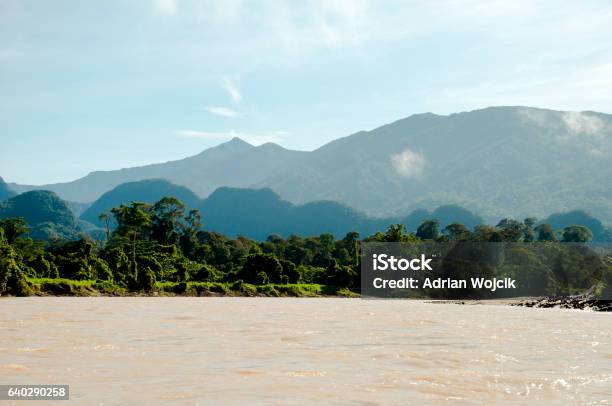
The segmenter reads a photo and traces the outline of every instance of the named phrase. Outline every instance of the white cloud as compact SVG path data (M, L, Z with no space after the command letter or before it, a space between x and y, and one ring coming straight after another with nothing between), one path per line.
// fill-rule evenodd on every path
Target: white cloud
M399 153L391 155L390 160L393 167L398 174L399 175L406 178L412 178L418 180L422 180L424 169L426 165L426 161L422 154L416 152L409 149L406 149Z
M178 10L178 0L153 0L153 9L155 13L163 15L175 15Z
M259 145L272 142L273 143L278 143L281 139L289 133L282 131L277 131L262 133L249 133L232 130L221 132L212 132L193 130L182 130L177 132L178 135L185 138L215 140L228 140L236 137L244 140L254 145Z
M568 130L574 135L581 134L587 135L602 136L602 132L605 128L606 124L603 120L596 116L588 115L581 112L565 112L563 115L563 120Z
M585 151L591 155L597 157L601 157L608 156L612 151L612 126L607 121L600 117L591 113L570 111L558 113L553 111L524 109L520 113L521 119L545 129L553 141L563 145L567 145Z
M228 93L229 94L233 101L237 103L241 101L242 97L242 96L240 91L236 85L230 78L226 77L224 77L222 83L223 87Z
M208 106L204 109L211 114L223 117L237 117L241 114L237 111L229 108L216 106Z

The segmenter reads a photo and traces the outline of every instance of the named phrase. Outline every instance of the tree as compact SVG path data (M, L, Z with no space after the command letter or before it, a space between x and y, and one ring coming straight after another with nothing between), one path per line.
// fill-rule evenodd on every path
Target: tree
M117 208L113 208L111 211L115 218L118 226L116 232L120 235L125 235L132 234L133 240L132 261L136 263L136 243L138 235L143 235L149 232L152 224L151 213L151 206L145 203L137 202L133 202L128 206L122 205Z
M537 222L537 218L533 217L527 217L529 218L525 218L523 222L524 226L524 230L523 241L528 242L533 242L535 238L534 233L534 226Z
M501 230L501 236L503 241L517 242L522 240L525 230L524 224L519 221L509 218L505 218L498 223L496 227Z
M162 244L177 244L179 240L181 231L185 230L185 224L182 222L184 218L185 205L177 199L172 197L164 197L152 206L152 238ZM198 220L194 217L191 221L195 222Z
M456 222L446 226L443 231L444 234L448 236L451 240L464 239L469 238L470 232L465 225Z
M105 225L105 229L106 241L110 241L110 220L111 220L110 216L108 212L104 212L99 215L99 220Z
M405 230L405 226L402 224L391 224L387 229L386 233L383 235L378 233L375 240L378 240L378 238L382 238L382 242L400 242L415 241L414 236L406 233Z
M147 292L152 291L155 285L156 280L154 272L148 267L142 268L142 270L138 271L138 275L137 282L139 288Z
M540 241L547 241L552 242L557 241L557 238L555 233L551 225L549 224L542 224L538 226L533 230L537 233L537 240Z
M201 215L198 209L192 209L184 219L184 223L182 225L182 229L180 239L180 245L184 255L191 259L194 259L197 249L198 244L197 233L202 229Z
M592 240L593 236L592 231L587 227L580 225L570 225L572 226L565 227L562 234L563 238L563 242L577 242L582 243L587 242Z
M282 267L278 259L272 254L252 254L247 256L244 264L238 273L238 278L243 280L248 283L257 284L261 283L261 278L260 273L263 272L271 283L281 283Z
M335 259L332 259L329 264L326 271L327 277L327 283L334 286L341 287L352 287L356 282L358 275L350 266L339 265Z
M28 233L29 229L28 225L25 219L21 217L14 218L8 218L0 221L0 226L4 231L4 235L8 243L12 245L20 236Z
M359 262L359 233L355 232L348 232L345 236L340 242L343 247L347 250L351 260L350 263L356 266Z
M503 242L503 237L502 233L498 228L487 225L477 225L474 230L474 238L476 241L491 242Z
M423 221L421 225L418 228L416 232L416 237L422 240L435 240L439 238L439 224L438 220L432 219L434 220L427 220Z
M286 260L281 259L280 261L282 268L282 272L284 278L285 276L287 283L291 283L293 284L298 282L300 276L294 263Z

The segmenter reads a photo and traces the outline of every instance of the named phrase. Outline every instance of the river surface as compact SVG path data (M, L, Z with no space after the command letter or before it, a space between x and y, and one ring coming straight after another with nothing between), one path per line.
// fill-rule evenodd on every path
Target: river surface
M498 305L463 305L394 300L263 298L70 298L0 298L0 384L70 384L70 400L58 404L93 405L218 404L426 404L612 404L612 314L567 310L521 308ZM41 405L57 404L44 400Z

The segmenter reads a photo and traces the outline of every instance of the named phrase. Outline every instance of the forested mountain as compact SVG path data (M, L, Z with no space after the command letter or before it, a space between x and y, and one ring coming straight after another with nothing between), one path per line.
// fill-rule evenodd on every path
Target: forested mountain
M33 239L48 240L57 238L62 239L73 239L79 237L79 231L78 224L68 204L57 196L55 193L47 191L32 191L18 195L0 203L0 219L11 218L24 218L31 227L30 234Z
M612 240L612 234L611 230L606 228L600 220L581 210L572 210L574 211L553 214L540 222L542 224L550 224L554 230L561 230L566 227L573 225L583 225L589 228L592 232L595 240Z
M368 217L361 213L341 204L327 201L314 202L299 206L283 200L270 189L238 189L222 187L218 189L208 198L203 201L199 207L202 215L205 228L231 236L243 235L258 240L262 240L273 234L288 236L292 234L306 236L330 233L338 237L344 236L348 231L357 231L361 233L371 233L382 230L386 227L388 219L377 219Z
M446 116L430 114L415 115L368 132L362 132L334 141L311 153L308 159L271 179L262 182L290 201L301 202L316 199L327 199L343 202L353 207L371 212L405 212L414 207L433 207L451 203L466 207L490 220L511 216L521 218L531 214L541 218L551 212L582 208L612 224L612 189L609 181L612 177L612 116L592 112L574 113L518 107L497 107Z
M1 202L16 195L14 194L17 194L9 188L9 187L4 181L2 177L0 177L0 202Z
M122 183L144 179L163 178L191 189L203 198L220 186L270 188L284 199L298 204L321 200L336 201L374 215L401 214L418 208L454 204L465 207L484 216L489 221L509 216L520 218L530 215L541 217L553 212L583 209L612 224L612 164L612 116L594 112L565 112L522 107L493 107L485 109L442 116L429 113L414 115L370 131L363 131L331 142L312 152L289 151L271 143L256 147L236 139L182 160L116 171L96 172L74 182L42 186L71 201L90 202Z
M265 239L272 234L288 235L295 234L305 236L329 233L339 237L350 231L357 231L364 235L383 230L391 223L405 223L409 231L414 231L424 219L438 219L443 227L455 221L460 222L471 228L483 222L479 217L462 208L454 206L441 207L432 212L421 210L413 212L405 219L398 217L374 217L368 216L345 205L329 201L310 202L303 205L295 205L282 199L269 188L257 189L244 189L223 187L219 188L206 199L199 199L190 190L163 180L147 180L123 184L108 192L90 206L80 219L101 226L100 214L109 212L111 208L137 201L151 204L166 196L176 197L189 208L198 208L202 214L205 228L231 236L243 235L259 240Z
M200 200L191 190L186 188L161 179L152 179L125 183L118 186L103 195L84 211L80 218L93 224L101 226L102 224L99 219L99 215L103 213L108 213L113 207L117 207L121 204L128 204L133 201L152 204L164 197L169 196L177 198L188 207L198 207Z
M418 209L413 211L407 216L401 220L401 223L405 225L406 229L414 232L422 222L426 220L433 219L438 220L442 228L452 223L457 222L462 224L471 229L478 225L484 224L485 222L481 217L459 206L453 205L445 205L439 207L431 212L425 209Z
M355 231L362 235L370 235L384 230L391 224L403 224L407 231L415 232L420 224L428 220L438 220L440 231L453 222L461 223L470 229L485 222L481 217L461 207L452 205L441 206L432 211L421 209L414 210L404 217L373 217L339 203L328 201L313 202L302 205L296 205L283 199L270 189L244 189L221 187L206 199L200 199L188 189L163 180L147 180L121 185L105 195L88 208L78 222L71 211L71 205L57 197L53 192L43 191L28 192L10 199L0 205L0 219L11 217L24 217L33 228L33 236L42 239L50 239L54 237L75 238L86 232L98 239L103 237L102 223L97 219L101 213L109 213L112 208L136 202L153 203L166 196L175 197L184 203L187 209L195 208L201 212L204 229L234 237L241 235L257 240L263 240L274 233L286 237L294 234L304 237L329 233L339 239L349 232ZM602 224L600 220L583 211L553 214L537 224L551 224L553 230L560 231L571 225L584 225L591 229L595 240L608 241L612 239L612 232Z
M243 235L256 239L263 239L272 234L287 236L294 234L305 236L330 233L339 238L351 231L358 231L362 236L385 230L388 225L394 223L403 223L408 231L415 231L424 220L434 219L439 221L441 229L452 222L460 222L470 228L484 222L480 217L460 207L454 206L443 206L431 212L424 210L414 211L404 218L398 217L372 217L342 204L330 201L309 202L303 205L295 205L283 200L270 189L243 189L219 188L199 206L206 227L230 236Z

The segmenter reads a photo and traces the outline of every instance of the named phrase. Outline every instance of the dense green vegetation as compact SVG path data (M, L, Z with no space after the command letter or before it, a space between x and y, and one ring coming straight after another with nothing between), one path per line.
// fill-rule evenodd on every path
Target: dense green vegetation
M229 238L221 234L204 230L200 213L197 209L188 210L182 202L172 197L165 197L154 204L136 202L115 207L99 216L104 228L105 241L97 242L84 238L71 240L65 239L35 240L24 218L16 217L0 220L0 294L18 295L47 294L87 295L98 294L121 295L136 293L147 294L306 296L319 295L353 295L359 292L359 234L351 231L338 240L330 234L308 237L271 235L264 241L258 242L245 237ZM384 242L403 241L548 241L585 242L593 239L590 228L578 225L568 226L560 233L555 233L549 224L537 224L535 219L529 218L522 222L506 218L496 226L479 225L472 230L460 223L453 223L440 230L438 220L425 220L414 233L407 233L401 224L390 225L385 232L377 232L363 240Z
M37 190L21 194L4 201L0 203L0 219L15 218L22 218L26 219L30 227L29 233L32 238L39 240L62 240L79 238L80 232L78 224L69 205L52 192Z

